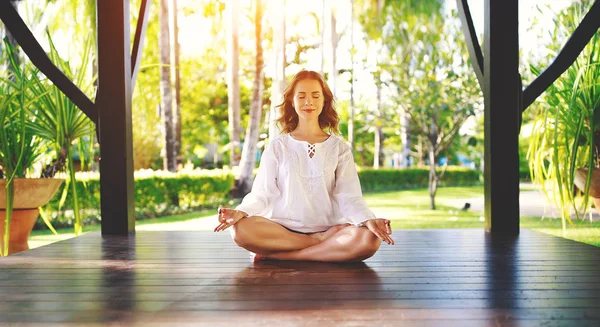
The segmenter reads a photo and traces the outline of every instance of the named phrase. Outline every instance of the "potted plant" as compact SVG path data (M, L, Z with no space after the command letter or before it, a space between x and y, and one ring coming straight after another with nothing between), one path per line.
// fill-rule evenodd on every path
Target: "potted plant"
M22 70L15 60L14 51L7 43L7 58L10 64L10 76L3 77L0 81L0 143L0 197L0 233L2 240L0 247L0 252L3 256L28 249L27 239L39 214L38 207L46 204L56 192L63 180L54 179L25 179L26 175L40 157L46 146L46 141L36 135L33 129L34 123L31 110L37 99L28 91L33 85L37 71L27 70Z
M547 91L540 104L543 111L534 121L529 151L530 167L533 181L539 183L547 197L555 201L560 211L564 229L567 223L572 223L570 214L574 211L577 218L584 217L589 207L589 197L600 198L600 42L600 32L597 32L573 64ZM557 53L566 37L571 34L591 6L588 0L574 3L556 17L557 26L552 37L555 41L549 53ZM583 196L579 197L574 190L574 186L582 192ZM539 70L532 67L533 74L539 74ZM600 208L600 200L595 200L597 208Z
M80 138L88 135L93 139L94 125L58 88L42 78L37 70L26 64L22 69L15 59L15 51L6 41L7 59L10 63L10 76L0 80L1 104L0 123L3 127L0 137L0 175L0 196L4 201L0 200L0 214L6 218L2 221L3 251L4 255L28 249L27 238L39 214L38 207L45 205L56 192L64 180L51 178L59 171L67 170L67 184L63 191L62 200L66 198L68 191L73 198L75 218L74 227L76 236L82 232L82 227L75 184L75 169L73 163L73 147ZM80 69L76 75L72 73L69 63L61 60L48 34L51 51L49 57L62 71L78 85L83 85L85 78L85 69ZM42 152L54 154L55 159L42 170L40 178L25 178L40 157ZM91 44L89 41L82 56L82 67L86 68ZM42 218L51 230L55 232L48 220L43 214ZM21 221L26 222L24 226L20 226Z

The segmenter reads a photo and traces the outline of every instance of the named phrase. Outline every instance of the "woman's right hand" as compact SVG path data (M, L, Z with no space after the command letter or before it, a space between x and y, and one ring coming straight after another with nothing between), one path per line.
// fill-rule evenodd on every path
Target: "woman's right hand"
M220 224L214 229L214 232L219 232L224 230L236 224L239 220L248 216L245 212L233 209L220 207L218 210L218 219Z

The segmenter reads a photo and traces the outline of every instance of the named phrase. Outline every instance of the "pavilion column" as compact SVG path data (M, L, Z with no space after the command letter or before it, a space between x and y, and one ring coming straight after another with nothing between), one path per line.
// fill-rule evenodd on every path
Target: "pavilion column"
M100 172L102 231L102 235L124 235L135 232L132 127L131 109L132 105L132 85L131 78L132 74L130 48L130 0L103 0L97 1L98 59L98 91L96 101L99 115L97 127L100 146Z
M495 235L511 236L519 234L519 168L518 137L520 128L521 100L522 89L518 66L519 59L518 26L518 0L485 0L484 71L484 85L483 90L485 101L485 152L484 156L485 220L485 229Z

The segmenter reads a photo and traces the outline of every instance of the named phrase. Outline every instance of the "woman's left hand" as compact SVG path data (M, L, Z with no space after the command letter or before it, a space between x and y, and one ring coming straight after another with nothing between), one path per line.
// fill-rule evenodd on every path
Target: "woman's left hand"
M393 233L390 224L390 220L386 219L370 219L363 224L379 238L385 242L389 244L394 245L394 240L389 236Z

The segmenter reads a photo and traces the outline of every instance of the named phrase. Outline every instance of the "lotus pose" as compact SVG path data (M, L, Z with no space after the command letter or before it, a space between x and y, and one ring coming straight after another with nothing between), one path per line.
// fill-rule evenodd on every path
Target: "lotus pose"
M334 107L333 94L320 75L312 71L301 71L295 76L284 92L284 100L280 107L282 114L278 121L284 133L270 141L262 156L259 169L250 192L236 209L219 208L219 224L214 230L218 232L230 228L234 243L253 253L255 261L264 259L287 260L307 260L336 262L359 261L369 258L378 250L382 241L392 245L390 221L386 219L377 219L363 199L359 180L350 146L339 137L329 133L339 133L338 126L339 119Z

